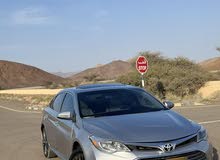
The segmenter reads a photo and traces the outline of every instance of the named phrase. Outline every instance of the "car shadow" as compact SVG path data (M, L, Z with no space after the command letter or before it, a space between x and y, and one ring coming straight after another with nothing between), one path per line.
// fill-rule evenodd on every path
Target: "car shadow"
M218 150L215 148L213 148L213 160L219 160Z

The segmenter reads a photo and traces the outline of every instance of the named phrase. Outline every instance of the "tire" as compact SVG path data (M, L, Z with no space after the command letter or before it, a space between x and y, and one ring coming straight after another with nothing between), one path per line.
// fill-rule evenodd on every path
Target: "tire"
M74 150L70 159L71 160L85 160L84 155L82 149L78 147L76 150Z
M43 153L46 158L52 158L56 157L56 155L50 148L50 146L47 140L47 136L44 128L42 131L42 141Z

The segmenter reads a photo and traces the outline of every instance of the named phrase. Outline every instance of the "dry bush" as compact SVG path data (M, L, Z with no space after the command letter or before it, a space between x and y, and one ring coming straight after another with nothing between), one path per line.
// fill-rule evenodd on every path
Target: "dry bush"
M150 92L154 94L159 95L158 90L156 86L158 82L162 83L167 94L173 95L183 98L187 96L196 94L199 89L210 79L209 73L201 69L198 65L186 58L180 57L172 59L163 57L160 53L143 52L139 54L144 56L148 59L149 63L149 68L148 72L144 76L146 84L146 89L150 91ZM130 73L125 75L118 78L117 81L122 83L134 85L139 86L141 85L140 80L140 75L135 69ZM135 65L135 61L137 57L130 61L134 67Z

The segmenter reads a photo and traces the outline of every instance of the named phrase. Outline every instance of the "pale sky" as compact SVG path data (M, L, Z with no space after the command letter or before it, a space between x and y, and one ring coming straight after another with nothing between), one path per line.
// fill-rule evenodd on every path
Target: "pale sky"
M92 67L98 64L102 64L119 59L126 60L134 56L140 51L160 51L163 55L168 57L185 56L195 61L199 61L213 57L220 56L220 52L216 52L215 48L220 45L220 0L16 0L0 0L0 59L14 61L32 65L50 72L63 71L61 72L77 71Z

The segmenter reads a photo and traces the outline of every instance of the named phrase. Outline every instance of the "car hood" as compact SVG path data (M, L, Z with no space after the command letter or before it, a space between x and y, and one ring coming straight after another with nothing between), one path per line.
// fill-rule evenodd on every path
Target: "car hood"
M170 110L164 110L166 111L147 112L149 113L134 114L115 116L111 116L92 118L83 118L83 127L92 135L96 136L100 138L108 139L123 142L157 142L168 141L177 139L185 137L196 133L200 128L200 126L194 123L192 123L188 120L175 112Z

